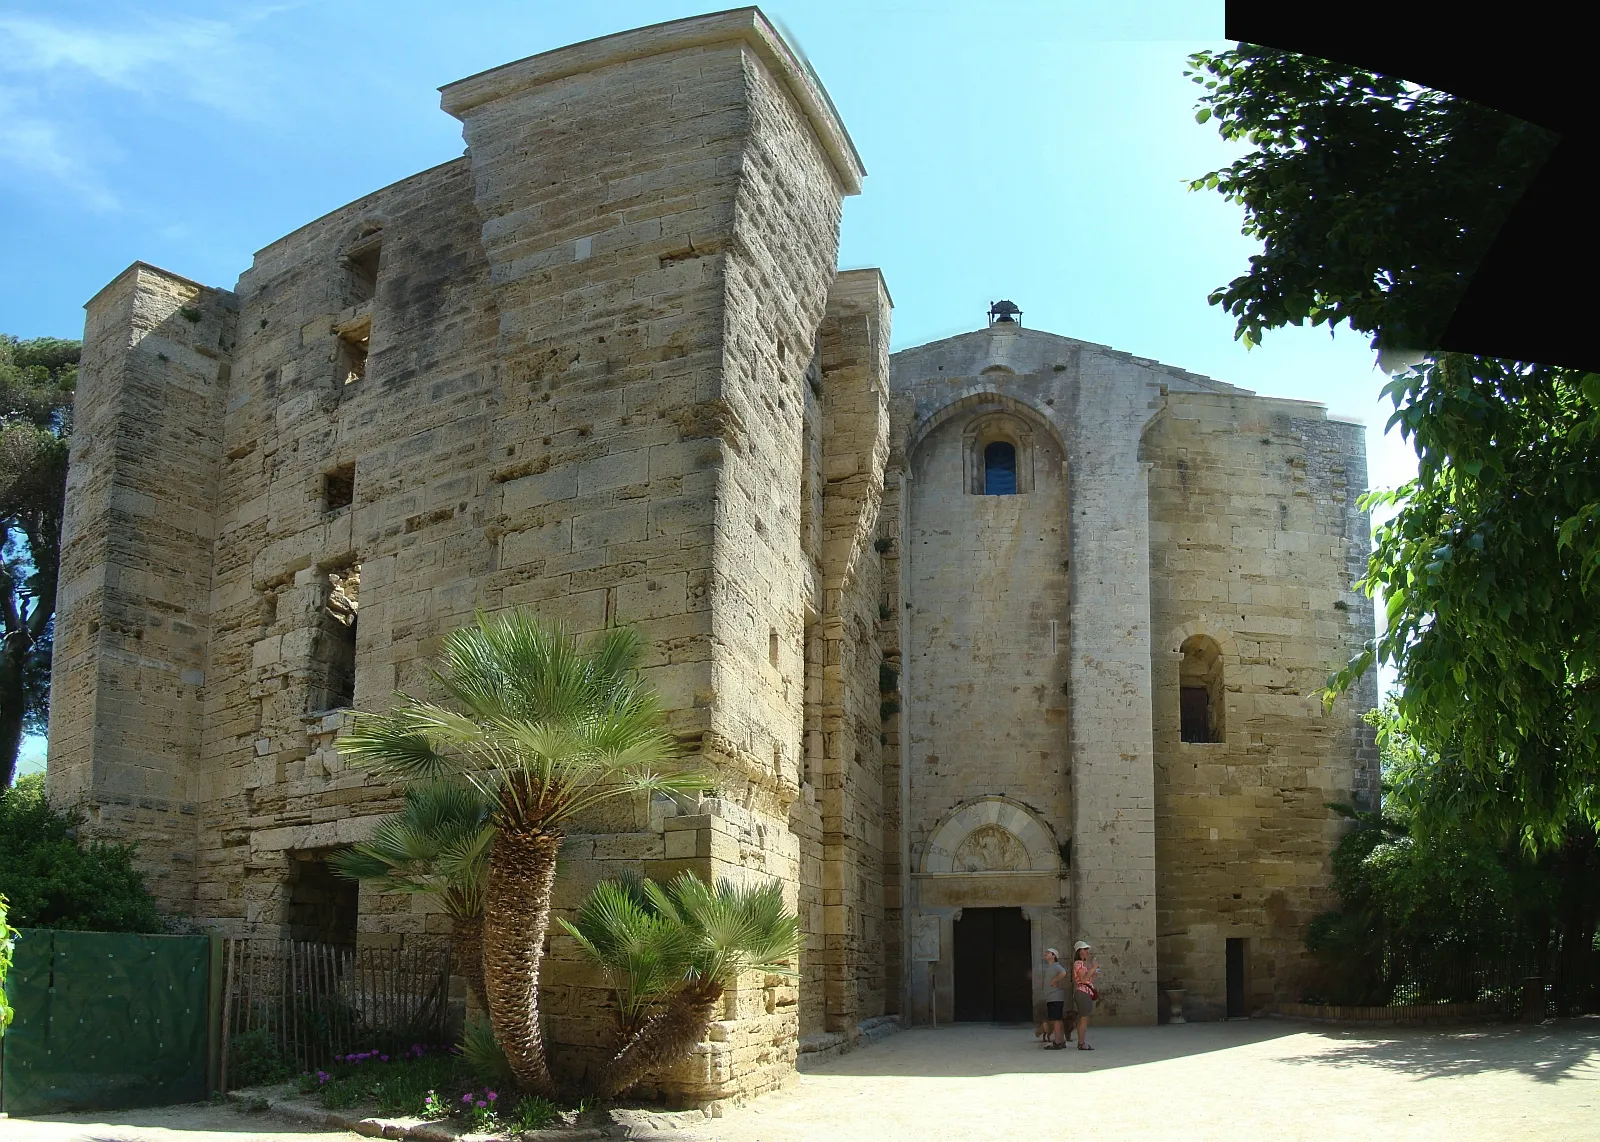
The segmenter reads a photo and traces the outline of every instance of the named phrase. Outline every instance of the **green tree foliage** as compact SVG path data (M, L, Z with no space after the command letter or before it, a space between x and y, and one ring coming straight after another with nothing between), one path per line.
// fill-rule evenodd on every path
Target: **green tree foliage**
M1552 133L1500 112L1387 76L1270 48L1242 45L1231 51L1196 53L1189 73L1203 89L1196 120L1215 121L1223 138L1252 148L1236 162L1193 181L1192 189L1212 188L1245 209L1244 233L1263 242L1248 272L1210 294L1210 300L1238 318L1236 336L1253 345L1268 330L1288 325L1346 325L1374 336L1374 346L1425 350L1435 344L1473 273L1508 214L1559 141Z
M0 646L0 789L10 783L24 730L42 731L48 708L49 668L62 512L73 399L80 343L45 337L25 342L0 334L0 575L5 579L0 614L4 636Z
M1594 945L1600 910L1600 862L1594 829L1584 820L1572 818L1558 841L1534 855L1512 835L1489 833L1457 815L1448 763L1406 734L1392 704L1368 718L1378 728L1385 775L1385 802L1381 816L1339 807L1355 823L1334 852L1333 872L1341 907L1317 918L1308 932L1307 945L1326 962L1333 1002L1380 1005L1405 1000L1408 988L1428 999L1470 1001L1480 998L1462 966L1474 963L1504 977L1508 971L1527 971L1553 981L1560 1010L1582 1001L1594 983L1597 960Z
M442 704L398 694L399 705L387 715L361 714L338 748L355 763L404 780L455 780L469 783L488 800L494 834L484 891L483 961L485 990L494 1033L521 1088L547 1097L555 1092L539 1020L539 973L548 926L557 852L573 818L611 799L643 793L704 788L704 777L663 771L677 753L656 695L636 669L643 644L632 628L610 628L583 645L525 612L514 611L485 617L445 639L444 669L434 676L446 699Z
M618 1047L592 1083L595 1093L607 1098L630 1088L647 1074L679 1063L700 1042L726 989L746 970L793 976L789 963L798 949L798 921L785 906L780 882L738 887L724 880L713 885L686 871L665 885L635 877L603 882L595 888L572 923L562 920L563 927L602 970L617 994L620 1009Z
M0 891L10 900L10 920L14 926L94 931L160 933L164 926L140 874L132 867L133 847L125 844L81 843L76 837L79 815L52 809L44 799L44 775L31 773L0 793Z
M1453 811L1482 829L1515 832L1532 852L1565 847L1573 819L1600 821L1600 688L1594 649L1600 645L1600 446L1600 378L1571 370L1436 353L1387 386L1396 410L1391 420L1419 452L1419 479L1365 501L1395 508L1394 518L1380 530L1363 587L1384 597L1386 633L1330 681L1329 701L1379 660L1397 666L1401 690L1395 711L1402 729L1436 755ZM1554 137L1541 129L1451 96L1361 70L1243 44L1236 50L1192 56L1202 93L1197 119L1215 119L1224 137L1251 147L1238 161L1192 184L1217 190L1245 208L1245 232L1263 242L1248 271L1210 296L1237 318L1237 335L1250 344L1283 325L1340 325L1369 334L1376 348L1429 350L1500 224L1552 149Z
M14 1011L9 1005L5 990L5 984L12 963L16 931L9 926L9 904L5 895L0 892L0 1036L2 1036L14 1017Z

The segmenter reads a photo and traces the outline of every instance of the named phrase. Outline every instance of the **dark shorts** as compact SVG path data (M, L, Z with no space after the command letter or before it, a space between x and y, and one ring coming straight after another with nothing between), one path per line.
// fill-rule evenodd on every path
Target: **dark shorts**
M1075 990L1073 995L1076 1013L1081 1017L1088 1017L1093 1015L1094 1007L1094 1001L1087 993Z
M1064 1017L1064 1000L1054 1000L1046 1002L1046 1018L1051 1021L1061 1021Z

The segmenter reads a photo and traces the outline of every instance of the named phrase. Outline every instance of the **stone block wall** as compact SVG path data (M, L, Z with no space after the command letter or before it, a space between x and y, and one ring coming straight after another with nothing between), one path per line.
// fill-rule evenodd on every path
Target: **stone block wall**
M213 628L210 550L216 534L223 395L229 385L236 319L235 297L137 262L88 302L63 528L52 691L48 791L54 804L83 804L88 835L139 842L146 880L163 909L176 913L194 912L197 805L188 781L201 753L201 715Z
M1302 941L1316 914L1333 906L1328 857L1343 827L1328 801L1375 805L1377 763L1359 713L1375 704L1370 682L1324 715L1319 689L1373 634L1371 602L1350 586L1362 572L1370 541L1366 516L1354 505L1367 477L1361 427L1327 419L1318 406L1241 395L1173 392L1145 441L1151 488L1152 677L1154 685L1159 933L1162 986L1185 987L1187 1015L1220 1018L1226 1009L1225 952L1228 938L1244 940L1247 1014L1277 1002L1296 1002L1312 968ZM1210 638L1221 649L1223 723L1214 743L1180 741L1179 648L1194 637Z

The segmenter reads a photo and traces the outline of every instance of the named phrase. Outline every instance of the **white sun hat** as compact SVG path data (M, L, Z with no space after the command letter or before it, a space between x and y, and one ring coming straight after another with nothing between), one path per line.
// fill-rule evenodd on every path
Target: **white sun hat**
M1090 949L1091 945L1085 941L1080 940L1075 943L1074 947L1074 951L1081 950Z

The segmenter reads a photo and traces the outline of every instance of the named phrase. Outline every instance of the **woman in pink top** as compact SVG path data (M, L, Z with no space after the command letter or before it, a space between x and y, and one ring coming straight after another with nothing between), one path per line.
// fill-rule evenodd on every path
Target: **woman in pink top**
M1087 942L1079 940L1075 945L1072 969L1074 1003L1077 1016L1077 1028L1078 1050L1093 1050L1085 1038L1097 994L1094 981L1100 970L1090 955L1091 948Z

